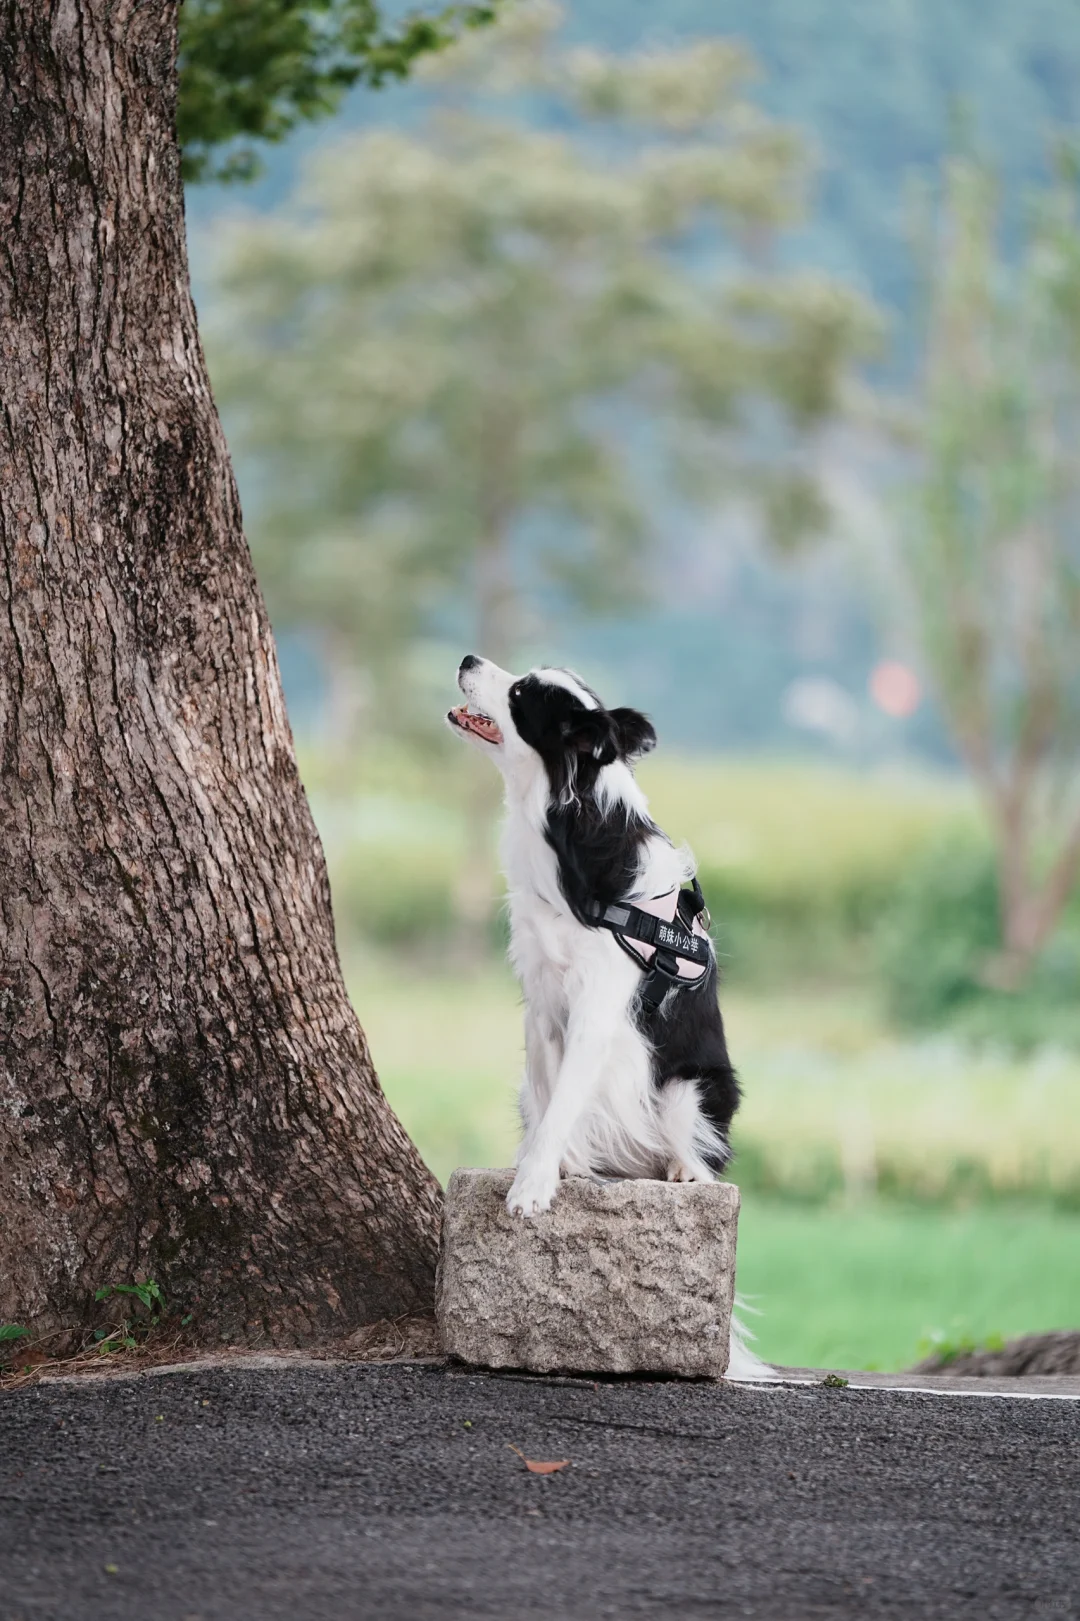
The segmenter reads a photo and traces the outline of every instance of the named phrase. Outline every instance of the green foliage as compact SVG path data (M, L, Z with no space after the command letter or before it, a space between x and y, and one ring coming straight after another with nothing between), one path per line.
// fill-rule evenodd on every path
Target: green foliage
M411 14L399 23L387 25L377 0L184 0L180 15L178 130L186 179L245 180L258 171L258 160L253 141L279 142L302 121L325 116L336 108L345 90L360 82L374 87L407 76L418 57L444 49L463 30L492 21L496 4L450 4L430 14Z
M881 964L889 1009L900 1025L925 1029L947 1027L973 1041L997 1043L1024 1051L1055 1044L1080 1046L1080 1009L1077 1004L1077 987L1080 983L1080 908L1073 907L1055 938L1040 954L1022 988L1003 991L987 981L987 971L1000 942L1000 896L995 859L984 842L951 839L928 851L905 875L881 932Z
M856 0L776 0L751 8L735 0L666 0L662 21L665 41L719 36L742 39L763 66L762 102L804 132L826 175L820 205L807 229L816 261L841 269L894 305L910 308L915 283L903 243L903 211L896 205L911 171L931 168L952 138L959 103L1017 205L1026 187L1045 172L1048 132L1076 121L1075 87L1080 81L1080 14L1074 0L1041 0L1035 5L1016 5L1013 0L955 0L945 11L936 0L907 0L888 6L869 6ZM298 79L318 52L317 5L283 0L232 0L220 10L221 56L230 30L244 29L270 40L268 69L254 50L241 52L236 69L209 63L210 109L268 78L283 77L288 90L292 62ZM575 0L568 23L574 37L615 52L633 49L656 28L655 0ZM185 0L181 15L184 35L204 6ZM341 0L337 0L323 26L331 40L340 26ZM299 45L291 37L290 13L300 13ZM246 127L227 126L231 134L250 135ZM284 36L281 48L273 49L276 29Z
M956 158L945 169L939 203L930 217L925 255L928 311L924 373L912 424L918 464L906 482L896 549L897 601L906 605L947 725L984 798L996 849L999 895L994 937L983 949L999 948L997 965L982 964L981 978L1012 989L1023 982L1052 935L1080 872L1080 819L1076 804L1080 709L1080 482L1075 451L1080 415L1080 225L1075 176L1066 165L1058 185L1037 200L1018 264L1010 265L1003 248L996 186L984 166ZM935 947L942 995L964 996L958 939ZM970 886L971 945L976 946L977 891Z
M29 1337L29 1330L21 1325L13 1324L0 1324L0 1374L12 1365L4 1361L3 1347L16 1344L21 1340Z
M733 1129L735 1157L730 1175L742 1189L776 1201L810 1208L823 1206L862 1209L875 1202L916 1204L946 1211L977 1206L1033 1206L1073 1214L1080 1212L1080 1169L1056 1177L1045 1161L1029 1154L1020 1166L999 1167L974 1154L938 1152L928 1161L911 1142L891 1142L886 1135L873 1142L873 1160L859 1170L867 1179L854 1180L845 1151L843 1123L830 1141L830 1127L820 1132L819 1140L796 1145L787 1137L769 1140L768 1129L785 1131L780 1115L782 1095L761 1100L770 1117L766 1129L737 1120Z
M155 1317L165 1311L165 1298L159 1285L153 1279L129 1284L104 1285L95 1291L94 1299L98 1302L125 1296L134 1298Z
M994 1332L977 1341L969 1334L962 1333L956 1336L949 1330L934 1328L919 1342L918 1353L920 1360L935 1358L942 1368L946 1368L959 1357L979 1351L1001 1351L1004 1347L1005 1341L1003 1336Z
M824 171L820 202L803 240L811 257L874 289L874 295L909 314L916 300L916 277L905 249L903 195L913 173L931 171L955 140L958 112L1001 175L1009 203L1009 230L1017 229L1026 190L1046 174L1048 137L1055 129L1076 124L1080 78L1080 9L1074 0L949 0L895 0L888 5L855 0L768 0L749 7L743 0L665 0L662 16L664 38L681 39L718 34L743 40L763 66L763 103L804 132ZM627 49L657 26L656 0L575 0L571 21L575 35L611 49ZM897 359L906 372L910 346L905 342ZM910 326L905 322L900 336L910 339Z
M999 939L999 908L997 880L991 853L985 846L969 841L949 840L932 849L903 876L882 932L882 964L892 1014L903 1024L930 1028L952 1020L983 993L978 977Z
M797 141L748 101L744 53L723 41L622 59L562 48L556 8L521 5L426 66L437 102L426 125L410 133L375 129L320 156L282 217L240 224L223 244L219 302L208 323L215 384L258 496L248 507L254 553L277 622L315 625L330 664L363 663L371 719L399 728L398 698L416 682L400 651L421 636L468 624L468 638L496 658L534 631L553 599L592 611L624 605L645 587L641 559L659 481L703 506L751 491L788 539L817 514L801 457L805 430L838 410L849 358L870 340L867 306L827 278L752 265L743 251L796 217L804 173ZM575 137L538 131L496 116L522 92L537 92L575 117ZM719 233L709 264L696 263L691 250L706 227Z
M130 1300L143 1309L145 1316L134 1318L125 1315L117 1325L94 1330L93 1337L97 1350L103 1355L109 1355L119 1351L136 1349L159 1324L166 1311L166 1301L160 1285L153 1279L127 1284L104 1285L94 1292L95 1302L122 1302Z
M454 922L453 862L445 850L414 845L401 848L391 843L358 841L342 852L335 864L334 893L335 914L348 939L363 939L380 946L417 951L438 949L450 935Z
M865 978L869 961L866 947L895 894L902 871L950 824L966 829L972 822L970 805L961 792L942 783L901 774L864 775L818 766L658 757L644 763L639 774L661 827L693 849L714 920L714 931L729 982L779 985L831 978Z
M737 0L665 0L662 27L665 41L721 36L742 39L762 66L761 102L803 132L824 173L820 204L805 231L813 259L855 279L891 305L910 311L916 284L904 247L901 197L910 173L931 168L950 143L958 104L1003 177L1015 226L1024 189L1045 173L1048 132L1075 122L1080 66L1080 10L1074 1L954 0L946 10L935 0L902 0L884 7L853 0L775 0L751 8ZM193 136L191 152L214 170L222 137L252 146L262 117L292 128L310 98L317 116L341 94L330 73L337 60L333 47L348 9L362 19L372 7L335 0L185 0L181 13L182 39L198 39L201 56L181 83L181 115ZM575 0L568 23L573 37L615 52L635 49L657 29L656 0Z
M1017 751L1034 751L1035 764L1056 750L1069 753L1080 719L1075 707L1080 616L1080 556L1073 541L1080 496L1074 453L1080 384L1080 229L1071 182L1041 200L1020 266L1010 270L999 239L997 192L990 174L976 164L955 159L946 169L937 228L927 248L929 313L924 381L915 428L923 475L913 481L901 552L925 651L958 742L977 769L1009 768Z

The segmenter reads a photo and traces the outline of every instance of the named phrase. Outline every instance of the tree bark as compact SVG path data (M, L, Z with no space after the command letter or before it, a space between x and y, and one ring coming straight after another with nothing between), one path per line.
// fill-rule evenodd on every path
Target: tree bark
M297 774L272 639L244 540L237 496L201 353L189 288L179 158L174 132L177 0L0 0L0 750L0 1318L44 1331L85 1325L95 1287L153 1275L205 1338L281 1344L340 1334L368 1321L431 1308L439 1190L385 1102L340 975L323 857Z
M994 989L1013 992L1020 990L1031 973L1039 955L1050 942L1060 922L1080 875L1080 819L1065 832L1046 875L1040 880L1033 868L1033 859L1024 844L1019 850L1010 845L1010 830L999 820L997 824L999 885L1002 899L1002 947L984 967L983 980Z

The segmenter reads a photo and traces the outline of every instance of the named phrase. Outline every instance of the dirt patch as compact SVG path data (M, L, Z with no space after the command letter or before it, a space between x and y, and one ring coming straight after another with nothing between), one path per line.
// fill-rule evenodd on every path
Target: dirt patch
M1043 1334L1024 1336L1009 1341L999 1349L975 1350L930 1357L915 1365L910 1371L914 1373L941 1373L956 1376L998 1378L1048 1375L1057 1376L1080 1375L1080 1331L1058 1331Z
M198 1344L183 1335L151 1332L137 1347L104 1352L99 1344L91 1344L71 1355L50 1356L47 1339L12 1346L8 1353L13 1363L0 1370L0 1394L56 1379L117 1377L202 1363L218 1367L230 1364L248 1364L268 1358L301 1364L316 1361L372 1363L431 1360L441 1357L435 1318L406 1316L365 1325L344 1339L301 1348Z

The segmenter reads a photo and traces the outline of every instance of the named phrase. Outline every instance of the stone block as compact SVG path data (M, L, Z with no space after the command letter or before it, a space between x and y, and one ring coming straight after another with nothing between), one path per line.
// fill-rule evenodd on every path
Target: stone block
M602 1182L574 1177L562 1180L553 1209L529 1220L507 1214L504 1203L512 1172L464 1169L453 1172L446 1193L436 1311L444 1350L467 1363L496 1368L593 1373L663 1373L689 1377L722 1377L727 1367L734 1288L739 1190L731 1184L631 1180Z

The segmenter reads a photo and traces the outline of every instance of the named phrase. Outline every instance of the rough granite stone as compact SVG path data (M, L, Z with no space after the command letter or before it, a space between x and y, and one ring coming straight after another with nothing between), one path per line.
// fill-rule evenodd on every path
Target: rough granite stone
M553 1209L530 1220L509 1216L504 1203L512 1172L465 1169L454 1171L446 1191L436 1310L444 1351L470 1364L545 1372L664 1373L689 1377L722 1377L727 1366L734 1287L739 1190L731 1184L634 1180L599 1182L577 1177L562 1180Z

